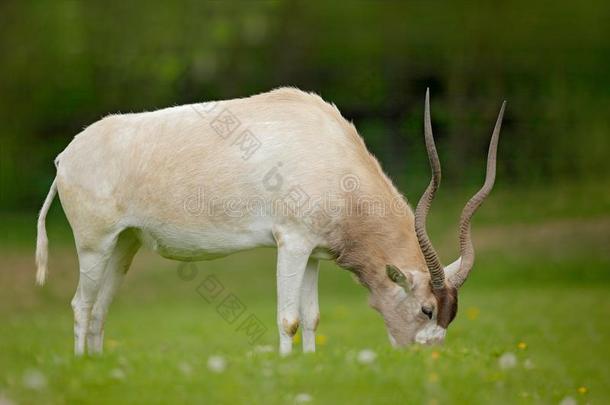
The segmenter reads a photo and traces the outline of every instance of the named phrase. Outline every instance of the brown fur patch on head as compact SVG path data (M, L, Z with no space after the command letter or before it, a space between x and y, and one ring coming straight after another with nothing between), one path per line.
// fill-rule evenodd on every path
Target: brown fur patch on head
M457 312L457 288L447 286L441 289L431 289L437 301L437 324L446 329L456 316Z

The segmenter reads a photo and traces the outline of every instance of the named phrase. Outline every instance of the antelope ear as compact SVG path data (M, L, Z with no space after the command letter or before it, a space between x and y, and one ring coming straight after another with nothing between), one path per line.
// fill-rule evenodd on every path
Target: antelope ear
M394 265L388 264L386 267L386 273L390 279L395 283L401 287L406 291L410 291L412 288L412 276L408 273L406 274Z

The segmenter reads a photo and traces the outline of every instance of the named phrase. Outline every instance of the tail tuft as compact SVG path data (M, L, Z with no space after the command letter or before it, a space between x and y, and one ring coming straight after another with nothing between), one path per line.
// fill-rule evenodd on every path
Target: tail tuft
M48 240L46 230L46 216L57 191L56 180L54 180L48 194L42 207L38 218L37 229L36 258L37 269L36 278L36 283L42 286L45 282L47 273L48 251Z

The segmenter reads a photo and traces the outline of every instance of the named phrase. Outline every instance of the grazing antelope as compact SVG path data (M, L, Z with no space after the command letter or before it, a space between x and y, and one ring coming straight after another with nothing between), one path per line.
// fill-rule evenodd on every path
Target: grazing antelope
M83 130L54 161L58 171L38 218L37 261L37 283L45 283L48 253L45 218L57 191L74 235L80 270L78 287L72 302L74 312L75 354L97 353L102 351L104 323L109 306L137 250L144 245L167 258L186 261L210 259L261 246L277 246L277 318L280 354L291 353L293 336L301 325L304 351L314 351L319 314L317 287L319 259L334 259L341 266L353 272L370 293L370 305L382 314L392 343L399 346L416 342L426 344L443 342L447 328L457 312L457 290L465 281L475 261L470 226L472 216L491 190L494 182L498 139L504 108L503 103L490 142L485 185L466 205L461 216L459 237L461 258L444 268L426 233L426 217L442 176L432 133L428 91L425 103L425 140L433 176L414 213L365 146L353 125L344 119L334 105L327 104L318 96L287 87L245 98L175 107L149 112L108 116Z

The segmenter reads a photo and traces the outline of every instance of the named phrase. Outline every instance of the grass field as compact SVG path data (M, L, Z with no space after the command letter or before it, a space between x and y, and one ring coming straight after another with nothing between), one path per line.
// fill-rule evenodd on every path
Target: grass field
M287 359L276 355L274 250L249 251L216 261L199 263L191 280L178 271L178 264L141 251L109 314L103 357L75 359L72 354L72 313L69 303L75 289L77 266L68 227L57 203L49 224L50 250L49 283L41 289L34 286L33 246L35 215L4 215L1 219L0 312L0 404L43 403L267 403L271 404L404 403L570 403L608 403L610 399L610 200L606 186L571 185L542 190L497 191L477 217L473 230L479 257L474 272L461 291L459 312L442 347L414 347L403 350L391 349L380 316L366 305L366 290L354 282L350 274L328 262L323 264L320 279L321 323L318 332L318 353L303 356L299 349ZM199 283L212 274L224 285L223 294L233 293L245 306L244 316L254 314L267 329L254 344L238 327L240 320L229 324L217 309L222 297L210 304L198 292ZM455 225L463 197L451 200L445 192L432 209L430 229L446 263L456 255Z

